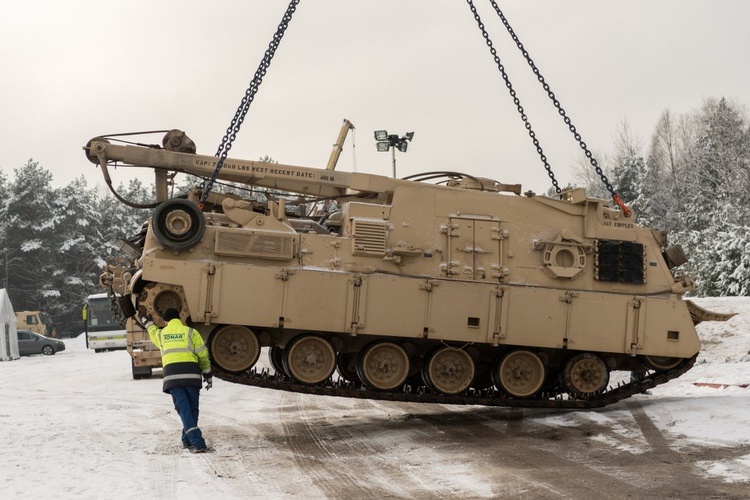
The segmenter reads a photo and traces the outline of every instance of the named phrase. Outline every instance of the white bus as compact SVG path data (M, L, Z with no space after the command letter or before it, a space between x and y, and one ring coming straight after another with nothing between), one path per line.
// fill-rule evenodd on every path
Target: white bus
M106 293L88 295L83 313L85 325L87 347L98 353L103 351L123 349L127 349L126 335L126 331L124 327L113 320L111 310L110 301Z

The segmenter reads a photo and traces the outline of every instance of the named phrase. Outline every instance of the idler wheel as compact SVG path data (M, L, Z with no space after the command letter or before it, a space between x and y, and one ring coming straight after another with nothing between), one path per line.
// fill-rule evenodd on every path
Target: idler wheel
M285 372L298 382L309 385L316 385L328 379L332 374L336 366L336 354L330 343L323 338L316 335L308 334L298 337L288 344L284 352L283 363Z
M234 373L241 373L253 367L259 358L260 352L260 346L256 335L247 327L235 325L222 326L211 335L209 343L209 352L214 363L226 371Z
M403 385L409 374L409 357L402 347L391 342L382 341L371 344L362 353L359 360L357 373L362 381L371 388L383 391L393 390Z
M475 368L474 361L468 353L460 349L449 347L441 347L431 353L425 361L422 373L424 381L432 390L442 394L459 394L468 388L471 384L475 374Z
M657 371L669 371L679 366L684 360L684 358L643 355L642 359L645 365L650 368Z
M540 358L532 352L527 350L514 350L507 354L499 361L496 369L492 371L493 380L497 388L514 397L523 398L533 396L542 388L545 378L545 370L544 365Z
M563 384L571 394L578 396L587 397L592 396L599 392L605 390L609 381L609 371L603 360L594 354L590 353L580 353L570 358L565 364L563 370Z

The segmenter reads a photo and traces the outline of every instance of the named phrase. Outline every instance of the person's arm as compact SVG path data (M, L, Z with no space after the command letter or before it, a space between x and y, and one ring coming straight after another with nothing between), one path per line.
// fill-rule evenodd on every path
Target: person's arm
M151 319L147 319L147 320L144 324L151 340L160 351L162 350L161 341L160 330L154 323Z
M198 358L198 364L203 374L209 374L211 371L211 366L208 349L199 333L194 329L192 329L192 341L195 353Z

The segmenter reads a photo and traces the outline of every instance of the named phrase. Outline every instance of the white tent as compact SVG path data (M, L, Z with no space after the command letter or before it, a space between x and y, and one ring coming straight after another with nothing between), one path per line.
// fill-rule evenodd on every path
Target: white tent
M6 289L0 289L0 361L7 361L19 358L19 350L17 332L17 320L11 302L7 293Z

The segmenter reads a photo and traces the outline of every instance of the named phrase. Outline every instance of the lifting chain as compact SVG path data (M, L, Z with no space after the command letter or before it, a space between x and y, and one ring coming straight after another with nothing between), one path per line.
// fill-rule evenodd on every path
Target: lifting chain
M629 217L630 212L616 192L596 160L569 117L522 43L512 28L495 0L489 0L493 7L508 32L534 73L566 124L603 183L615 202L622 209L624 216ZM471 0L467 0L485 38L506 81L506 85L510 84L492 46ZM557 192L561 192L545 158L542 158L549 175ZM529 131L529 123L524 120Z
M506 86L521 117L532 141L548 174L557 193L562 192L549 164L541 146L520 102L512 85L504 66L501 61L475 7L472 0L466 0L481 31L487 45L501 73Z
M110 304L110 310L113 321L121 326L125 327L127 319L123 313L119 304L118 299L112 287L108 286L107 294Z
M288 26L300 0L291 0L289 5L267 49L259 66L254 75L217 151L215 156L219 157L215 170L209 180L201 186L202 193L198 204L202 208L225 161L249 108L254 98Z

